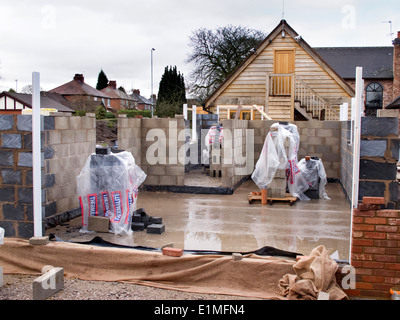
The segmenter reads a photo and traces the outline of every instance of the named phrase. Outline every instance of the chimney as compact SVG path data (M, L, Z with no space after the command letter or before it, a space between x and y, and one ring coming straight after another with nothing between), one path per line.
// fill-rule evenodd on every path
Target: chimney
M394 63L393 68L394 79L393 84L393 99L396 99L399 95L400 97L400 32L399 30L397 38L393 41L394 49L393 59Z
M117 87L117 85L116 81L109 81L109 82L108 86L114 89L118 88Z
M84 78L83 74L75 74L74 79L76 81L80 81L78 82L84 83Z
M133 92L134 93L138 95L140 95L140 90L138 89L134 89Z

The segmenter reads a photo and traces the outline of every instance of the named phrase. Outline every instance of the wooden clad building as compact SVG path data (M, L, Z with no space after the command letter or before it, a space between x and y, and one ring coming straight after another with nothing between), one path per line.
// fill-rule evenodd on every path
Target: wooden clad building
M234 117L239 106L241 106L241 119L260 119L264 117L252 106L256 105L262 108L273 120L282 121L307 120L315 119L322 120L339 120L340 105L344 103L351 103L351 99L355 94L351 86L338 75L333 68L290 27L284 19L279 24L266 38L255 51L248 56L236 69L228 79L208 97L205 103L205 109L213 113L219 113L221 119L230 119Z

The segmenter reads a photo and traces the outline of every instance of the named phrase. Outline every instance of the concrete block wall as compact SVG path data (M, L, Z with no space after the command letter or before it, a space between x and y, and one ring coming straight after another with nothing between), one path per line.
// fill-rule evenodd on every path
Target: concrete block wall
M386 202L386 208L391 209L398 208L399 200L399 189L397 179L397 164L399 156L399 130L397 118L362 117L361 134L361 146L359 198L360 202L365 197L384 197Z
M298 159L299 161L307 156L317 157L322 159L326 172L328 178L333 179L340 179L340 170L341 152L340 148L341 136L340 122L326 121L322 122L318 121L294 121L293 124L297 126L300 137L300 147L298 151ZM271 125L277 123L276 121L263 121L249 121L248 128L254 130L254 143L255 161L257 162L261 153L266 137L270 130Z
M350 296L361 296L373 298L379 298L390 299L390 289L400 284L400 211L392 210L354 210L353 232L351 254L351 265L356 269L356 288L352 290L347 290L346 293Z
M132 153L133 156L137 165L141 166L142 138L142 130L141 126L142 122L140 118L127 118L127 115L119 115L118 122L118 148Z
M247 152L247 144L246 137L248 133L249 120L223 120L224 136L224 144L230 147L226 150L231 150L231 154L225 154L225 146L222 150L222 155L221 159L222 165L222 187L227 188L234 188L239 184L241 180L252 174L250 173L246 174L240 174L237 170L243 169L250 160L251 162L251 168L255 162L255 159L248 158L245 163L239 163L239 159L250 155ZM230 138L228 135L227 131L231 131Z
M79 207L79 201L76 192L76 178L80 173L86 162L89 156L95 152L96 142L96 123L95 114L88 114L84 117L67 116L62 114L59 116L51 117L54 121L54 129L47 132L48 138L48 148L52 150L51 155L47 156L45 152L45 174L52 177L53 183L48 188L46 192L48 205L46 208L46 216L50 225L55 225L59 222L69 219L69 211L73 210ZM79 210L76 214L80 214Z
M167 119L156 118L150 119L145 118L141 119L130 119L122 117L118 119L118 144L120 149L132 152L136 162L147 175L147 179L144 183L145 186L185 186L185 153L183 152L185 144L185 121L183 118ZM156 156L157 162L153 163L149 157ZM165 156L159 153L160 149L165 152ZM152 152L158 148L159 151Z
M352 139L351 135L352 125L350 121L340 122L340 180L343 189L348 200L350 201L352 194L353 165L353 150Z
M73 209L79 206L76 194L76 184L75 177L80 171L88 155L95 151L96 137L95 117L50 116L42 118L42 132L41 136L42 154L42 190L43 212L44 221L43 226L43 231L48 219L60 219L59 214L66 214ZM0 169L1 173L0 198L0 226L5 229L7 237L29 238L33 236L33 208L32 147L32 120L30 115L0 115Z

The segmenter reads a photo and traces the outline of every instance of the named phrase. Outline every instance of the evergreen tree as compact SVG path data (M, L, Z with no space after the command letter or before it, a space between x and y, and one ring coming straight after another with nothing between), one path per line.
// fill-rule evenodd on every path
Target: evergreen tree
M98 76L98 81L96 87L97 90L101 90L107 87L109 82L107 77L102 68Z
M169 66L171 67L165 67L164 73L160 82L157 102L156 107L156 115L159 117L173 117L177 114L182 114L183 110L183 104L186 103L186 91L185 87L184 76L178 71L176 65L175 67Z

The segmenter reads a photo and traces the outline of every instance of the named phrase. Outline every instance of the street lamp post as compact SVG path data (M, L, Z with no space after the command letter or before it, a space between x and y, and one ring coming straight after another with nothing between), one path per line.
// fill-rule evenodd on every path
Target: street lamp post
M155 50L153 47L151 50L151 117L153 118L154 109L154 105L153 88L153 53Z

